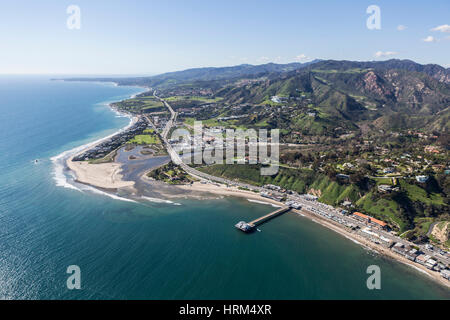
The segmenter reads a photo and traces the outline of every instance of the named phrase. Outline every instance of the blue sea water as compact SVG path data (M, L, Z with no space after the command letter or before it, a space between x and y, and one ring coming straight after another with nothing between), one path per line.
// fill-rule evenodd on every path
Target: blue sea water
M129 123L129 119L112 112L105 103L120 100L142 91L142 88L114 86L110 84L53 81L43 76L0 76L0 299L17 299L236 299L450 299L450 292L412 268L382 257L303 217L287 214L271 221L259 228L263 231L248 235L237 231L233 226L237 221L250 219L273 210L271 206L249 202L245 199L183 200L177 205L170 203L134 203L111 198L104 194L70 188L65 182L54 160L61 153L111 134ZM382 274L382 290L368 290L366 286L366 267L374 264L380 266ZM82 290L68 290L66 284L68 265L78 265L81 269Z

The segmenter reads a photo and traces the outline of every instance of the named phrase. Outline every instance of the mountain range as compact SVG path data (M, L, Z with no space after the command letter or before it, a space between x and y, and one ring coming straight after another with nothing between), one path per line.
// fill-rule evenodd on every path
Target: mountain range
M424 128L430 130L449 131L450 79L450 70L436 65L421 65L408 60L390 60L382 62L360 62L327 60L317 62L292 71L269 75L267 80L250 84L245 86L227 86L216 94L228 102L233 103L260 103L275 95L284 96L294 96L303 95L310 98L311 106L317 111L323 114L324 118L331 119L335 125L344 123L351 127L357 126L362 121L369 121L375 126L382 129Z
M179 87L186 88L202 87L211 89L214 96L222 98L223 102L229 104L247 103L256 104L264 104L274 96L291 97L307 97L310 102L310 107L319 113L315 120L331 130L339 126L349 129L355 129L366 123L376 129L392 130L413 128L433 131L448 132L450 128L450 69L434 64L421 65L410 60L391 59L386 61L372 61L364 62L354 61L316 60L306 63L249 65L247 64L229 67L191 69L148 77L106 78L89 79L75 78L65 80L114 81L121 85L136 85L145 86L164 91ZM296 129L293 124L290 129ZM306 124L300 121L300 125Z

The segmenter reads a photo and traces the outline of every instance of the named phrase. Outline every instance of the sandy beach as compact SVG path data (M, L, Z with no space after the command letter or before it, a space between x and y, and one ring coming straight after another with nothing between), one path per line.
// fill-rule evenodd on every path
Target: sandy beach
M133 186L136 183L133 181L122 181L123 176L120 174L122 165L117 162L97 164L90 164L87 162L79 162L73 161L73 158L98 145L104 141L123 131L124 131L131 127L138 121L139 117L122 112L113 107L111 101L107 106L116 113L122 115L129 117L130 121L128 125L114 133L106 137L100 139L96 141L74 149L73 154L67 159L65 163L68 168L73 171L76 177L76 181L96 187L106 189L114 189ZM150 88L139 86L145 89L145 91L131 95L130 97L124 100L135 98L138 95L150 91ZM115 82L111 82L116 86L119 85Z
M299 214L312 220L317 223L334 231L347 238L356 242L365 247L375 251L380 254L408 265L423 273L425 273L434 280L450 288L450 281L444 279L436 272L432 271L421 265L413 262L393 252L387 248L380 246L361 236L353 232L349 232L334 222L326 220L322 217L305 210L293 210L294 213ZM281 206L285 205L283 203L270 199L265 198L254 192L238 189L234 187L228 187L224 185L212 184L203 184L199 182L195 182L191 185L187 185L177 186L179 189L188 190L211 193L219 195L241 197Z
M104 141L125 130L126 130L135 124L139 118L135 116L131 117L128 125L114 133L110 135L93 142L66 152L54 158L64 157L66 153L71 154L69 158L65 162L66 166L73 171L76 177L76 181L96 187L106 189L113 189L131 186L135 185L133 181L123 181L120 173L121 169L121 164L113 162L112 163L92 164L85 162L73 161L73 158L98 145ZM114 112L118 112L109 103L108 105Z
M121 164L117 163L90 164L87 162L78 162L72 161L73 157L72 157L66 161L68 168L74 172L76 176L76 180L79 182L91 185L95 187L107 189L113 189L132 186L135 185L133 181L122 181L121 168Z
M321 225L330 229L351 240L355 241L361 245L374 251L384 256L395 260L405 264L413 268L422 273L424 273L434 280L447 287L450 288L450 281L447 280L441 277L439 273L432 271L421 265L413 262L380 245L378 245L367 239L353 232L349 232L336 223L326 220L322 217L309 212L305 210L292 210L296 213L308 218Z
M436 272L432 271L421 265L413 262L393 252L389 249L376 244L354 232L349 232L341 226L320 216L305 210L291 210L295 213L310 219L319 224L336 232L350 240L357 242L359 244L384 256L395 260L405 264L428 276L443 285L450 288L450 281L443 278ZM224 185L207 183L194 182L192 185L180 185L175 187L182 190L206 193L224 196L229 196L245 198L250 200L254 200L278 206L284 206L283 203L270 199L262 197L257 193L245 190L241 190L235 187L229 187Z
M112 189L132 186L136 183L133 181L123 181L120 173L121 169L121 163L88 164L87 162L73 162L71 157L67 162L68 167L76 173L77 181L101 188ZM349 232L333 222L326 220L322 217L305 210L293 210L293 212L308 218L321 225L330 229L351 240L384 256L406 264L427 275L434 280L450 288L450 282L442 277L436 272L432 271L421 265L413 262L393 252L387 248L380 246L361 236L353 232ZM262 197L259 193L227 186L216 183L207 183L195 182L188 185L182 185L170 186L183 192L176 194L163 194L169 198L176 198L180 197L187 198L191 196L195 198L194 194L210 194L244 198L278 206L284 206L283 203L270 199Z
M251 191L238 189L237 187L229 187L224 185L198 182L194 182L193 184L187 185L180 185L175 187L182 190L193 191L206 193L210 193L223 196L229 196L240 197L272 204L279 206L284 206L284 204L280 202L270 199L262 197L259 193L256 193Z
M77 155L73 154L66 162L67 167L75 173L77 181L86 184L96 187L106 189L114 189L128 187L136 185L134 181L124 181L121 173L122 165L117 162L97 164L90 164L87 162L76 162L71 160ZM393 252L387 248L380 246L361 236L353 232L347 232L343 227L305 210L293 210L294 213L299 214L312 220L367 248L371 249L384 256L406 264L427 275L432 279L450 288L450 281L444 279L436 272L432 271L421 265L413 262ZM181 192L164 194L167 198L175 198L180 197L187 198L191 197L195 199L197 194L210 194L224 196L238 197L265 203L277 206L284 206L283 203L263 197L258 193L216 183L203 183L196 181L191 184L170 186ZM88 149L93 147L93 143L77 153L78 155Z

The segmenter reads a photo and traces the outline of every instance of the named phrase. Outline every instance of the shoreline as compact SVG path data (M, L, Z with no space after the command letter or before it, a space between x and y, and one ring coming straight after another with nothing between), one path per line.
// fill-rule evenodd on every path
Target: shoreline
M292 210L293 213L308 219L328 229L333 231L351 241L365 248L375 252L384 258L387 258L406 265L427 276L435 282L450 289L450 281L441 277L439 273L434 272L419 264L413 262L393 252L389 249L376 244L365 238L355 233L349 232L341 227L319 216L304 210ZM283 203L270 199L262 197L260 194L245 190L241 190L235 187L228 187L223 185L209 184L210 183L202 184L199 182L195 182L191 185L176 185L170 186L176 189L186 191L191 191L195 193L211 194L228 197L235 197L245 199L249 201L272 206L273 207L280 207L285 206ZM80 180L78 181L95 188L110 189L114 189L124 187L132 186L136 183L133 181L123 181L119 180L116 184L107 184L101 187L101 184L95 185L95 181L89 179L85 181ZM190 193L172 194L164 193L163 195L169 199L183 198L201 200L202 198ZM111 165L121 165L116 163L111 163ZM120 172L117 176L121 177Z
M121 173L122 169L122 165L114 162L113 163L91 164L84 162L75 162L71 159L77 155L74 155L66 160L66 164L69 169L75 173L76 177L75 181L77 182L104 189L114 189L132 186L136 183L132 181L122 181L123 176Z
M121 128L109 135L96 140L63 152L55 156L50 158L54 165L53 177L57 186L82 191L74 185L70 183L64 172L67 168L75 181L95 188L106 189L114 189L134 185L134 182L125 182L121 180L122 176L120 170L121 165L116 163L107 163L98 165L103 165L97 173L97 167L90 167L95 165L86 163L86 167L72 161L74 157L99 144L121 132L125 131L136 123L138 117L128 113L119 111L111 105L114 103L130 99L140 94L151 91L151 88L139 86L129 86L146 89L138 93L134 93L128 97L121 100L100 102L99 104L107 107L118 116L129 118L129 123L125 126ZM120 84L114 82L103 82L91 81L94 83L106 84L117 86ZM62 81L67 81L63 79Z
M74 181L89 185L90 186L105 189L114 189L134 185L134 182L129 181L129 182L122 181L121 168L121 164L115 163L116 162L97 164L90 164L86 162L77 162L73 161L74 157L90 149L121 132L126 130L137 122L138 117L133 117L129 115L130 121L128 125L113 133L105 137L95 141L65 152L55 158L55 159L62 158L66 167L75 175ZM109 107L113 110L115 108Z
M309 219L333 231L363 247L375 252L385 258L391 259L406 265L427 276L436 282L450 289L450 281L447 280L441 277L439 273L432 271L421 265L413 262L397 254L389 249L376 244L365 238L355 233L349 232L341 227L324 219L324 218L302 209L300 210L291 210L296 214Z
M217 184L205 183L205 184L196 181L189 185L174 185L175 188L182 190L205 193L210 193L223 196L231 196L249 199L261 202L264 204L268 204L279 207L285 206L283 203L267 198L262 197L259 193L256 193L251 191L238 189L237 187L231 187L223 185Z
M365 248L375 252L385 258L391 259L406 265L425 275L426 275L434 281L450 289L450 281L447 280L441 277L439 273L434 272L419 264L413 262L393 252L389 249L376 244L365 238L353 232L349 232L338 225L326 220L322 217L303 209L299 210L292 209L293 213L308 219L322 226L335 232L353 242ZM237 189L236 187L228 187L224 185L214 184L202 184L198 182L195 182L191 185L180 185L175 187L183 190L187 190L210 193L225 196L238 197L256 201L259 203L271 205L275 205L279 207L285 206L285 204L271 199L265 198L256 193L250 191Z
M122 169L122 165L116 162L99 164L90 164L86 162L78 162L71 161L75 156L82 153L100 143L129 128L137 121L138 117L127 113L121 112L110 106L113 102L104 103L113 111L130 119L129 124L110 135L97 140L64 152L50 159L56 164L62 160L65 167L69 169L75 176L74 181L96 188L107 190L114 190L118 188L131 187L135 185L135 181L123 181ZM386 257L405 264L426 275L438 283L450 289L450 281L443 278L437 273L429 270L423 266L415 263L395 253L388 249L375 244L360 235L350 232L337 225L319 216L304 210L291 210L296 214L303 216L327 228L364 247L374 251L386 258ZM244 198L251 202L257 202L279 207L286 206L283 203L270 199L262 197L259 193L227 186L216 183L206 183L194 182L193 184L187 185L173 185L173 187L179 190L213 194L225 196ZM60 173L55 167L55 180L57 180L57 185L80 190L75 186L69 183L63 172L64 166ZM188 193L182 193L181 195L169 194L164 194L169 198L175 198L179 197L190 198L196 198ZM65 178L65 182L60 185L57 179L62 177L56 177L59 173ZM128 98L119 101L130 99L136 95L152 90L149 88L145 88L148 90L134 94ZM133 199L128 200L135 202ZM118 84L114 82L108 82L111 83Z

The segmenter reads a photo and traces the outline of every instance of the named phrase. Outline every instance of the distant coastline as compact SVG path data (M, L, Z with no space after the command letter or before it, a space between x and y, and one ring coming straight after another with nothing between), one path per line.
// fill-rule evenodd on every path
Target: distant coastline
M128 129L137 121L137 117L117 110L111 104L115 102L110 102L106 105L113 111L130 118L129 124L108 136L64 152L52 159L56 167L63 162L63 165L73 173L75 177L74 181L99 189L103 192L113 194L120 188L131 188L135 186L136 181L123 181L122 165L115 162L99 164L75 163L72 159L77 155L112 137L118 133ZM284 204L280 202L262 197L259 193L239 189L235 187L230 187L216 183L210 184L203 184L199 182L195 182L190 185L184 185L170 186L173 190L178 189L180 193L161 193L166 197L165 201L172 202L167 199L186 198L199 198L199 194L213 194L223 196L230 196L243 198L277 206L283 206ZM332 223L305 210L295 211L299 215L306 217L323 226L336 232L350 240L362 246L375 251L383 256L408 265L416 270L426 274L435 281L449 288L450 282L444 279L437 274L420 265L414 263L405 258L398 255L387 249L373 243L357 234L351 233ZM59 185L69 188L77 188L66 180L65 183L59 182ZM134 94L129 97L118 101L130 99L151 89L146 87L146 91ZM140 201L131 197L130 196L129 201ZM117 86L118 84L114 82L107 82ZM142 180L148 180L144 176ZM147 198L142 195L141 199ZM165 200L157 199L161 201Z
M150 90L149 88L138 86L129 86L132 87L143 88L144 90L138 93L134 93L128 97L115 101L107 101L104 105L109 108L118 115L129 118L129 123L125 126L121 128L109 135L96 140L63 152L49 159L54 163L54 169L53 176L57 186L78 190L80 191L76 186L69 182L64 172L66 169L72 170L72 175L75 174L75 182L78 178L77 176L76 178L77 172L71 169L76 167L73 165L69 165L74 156L83 152L83 151L93 147L121 132L126 130L132 126L136 120L132 115L118 110L112 106L113 103L129 99L146 92ZM98 185L87 183L89 179L85 179L84 181L78 181L96 187L108 189L108 185ZM92 83L105 84L116 86L120 85L116 82L110 82L92 81ZM118 174L116 166L113 166L112 169L115 175ZM57 79L51 79L55 81L63 81L72 82L71 80ZM107 171L111 169L110 167L104 169ZM89 175L88 171L86 174ZM80 171L78 173L80 176Z

